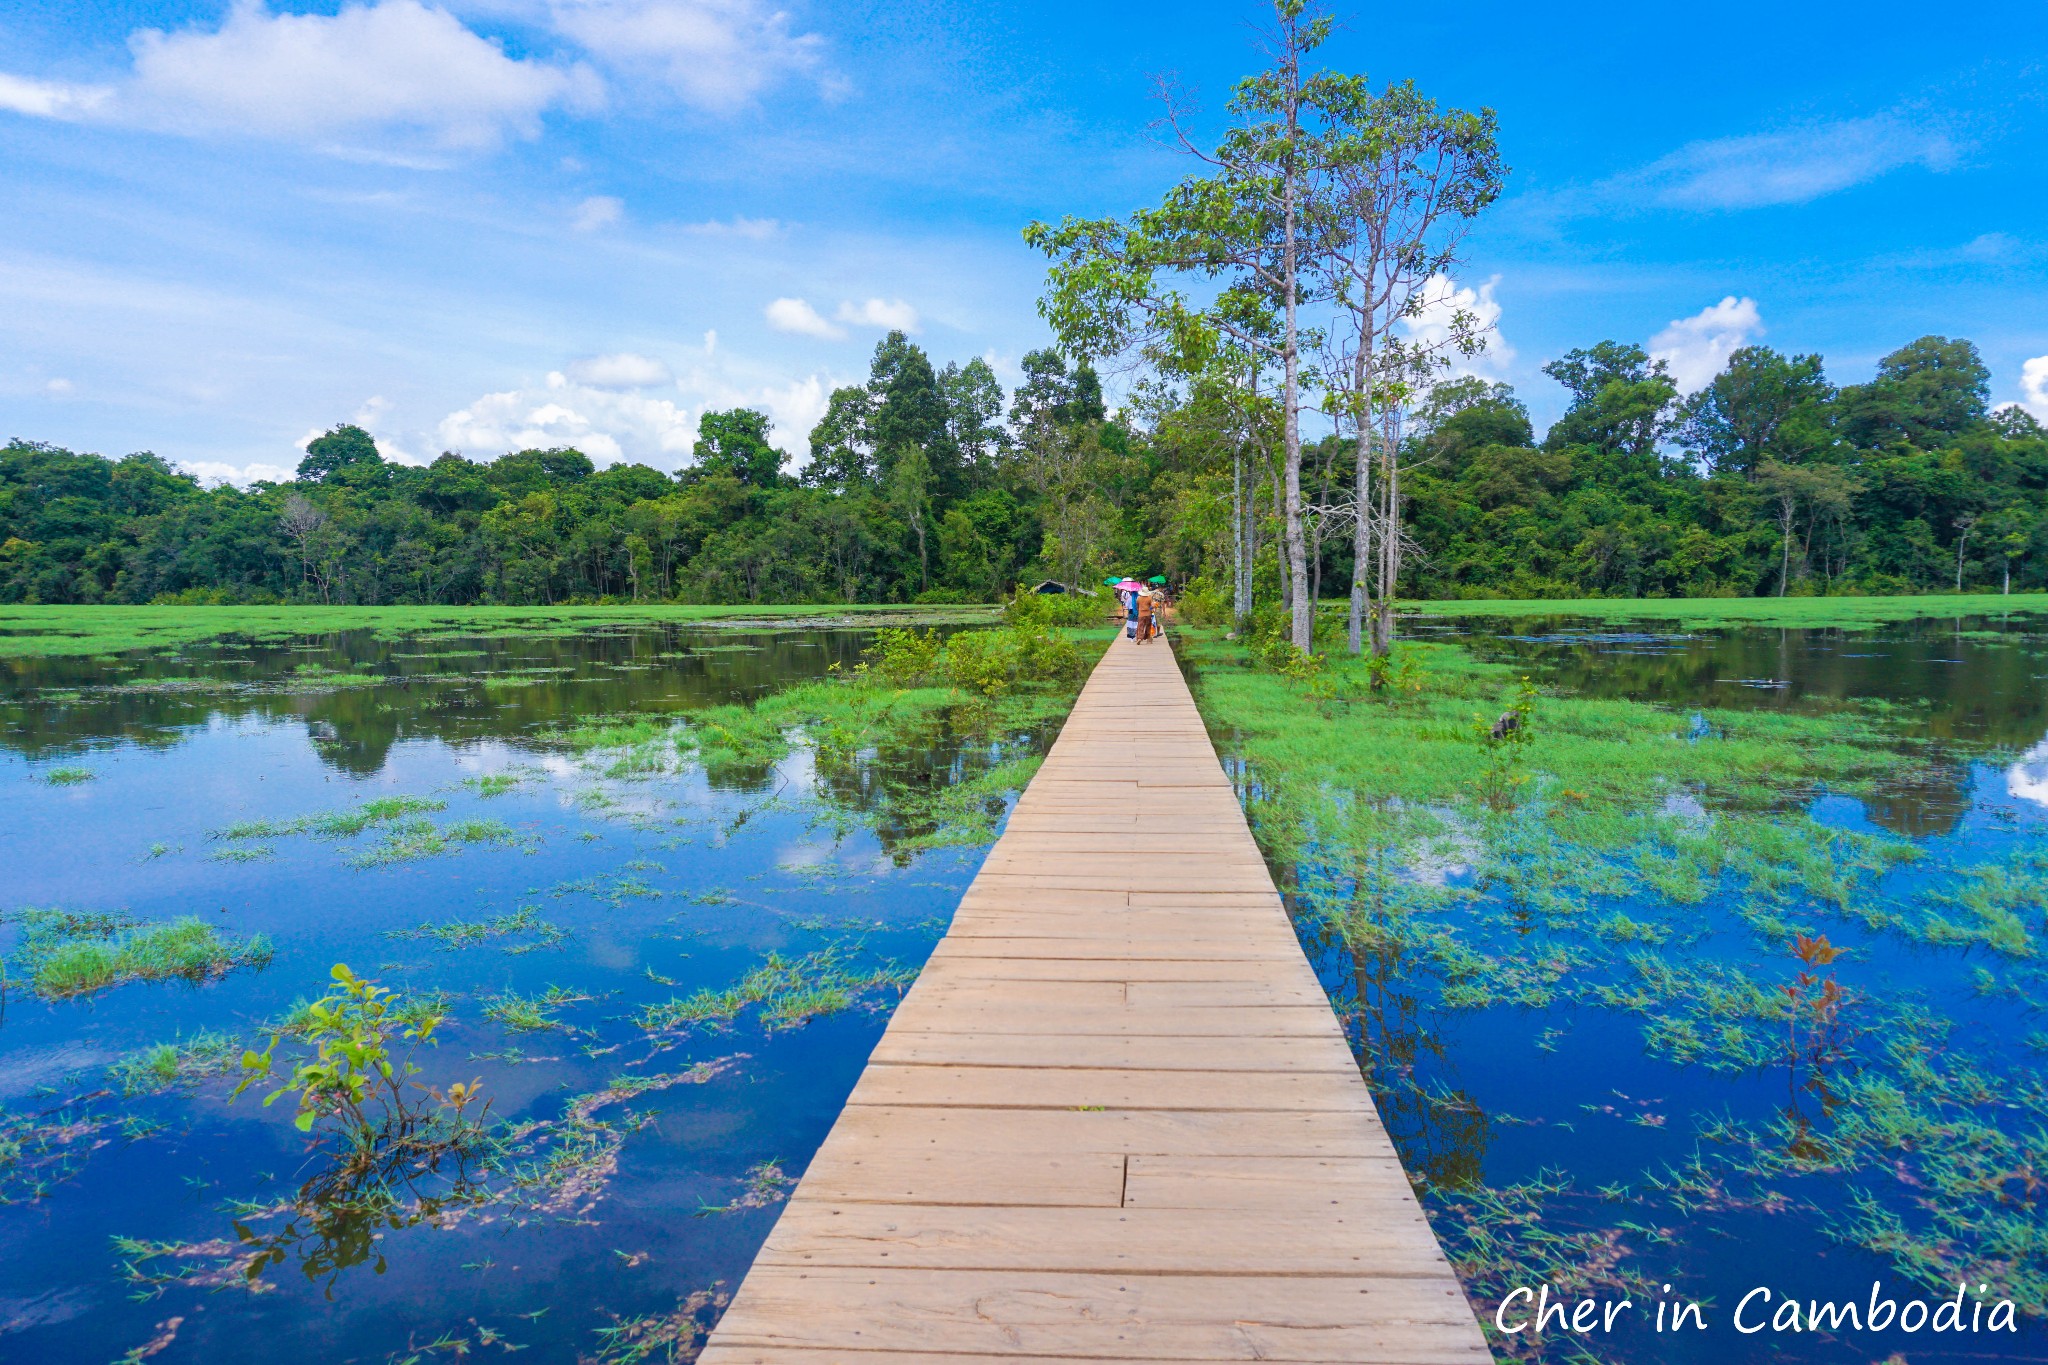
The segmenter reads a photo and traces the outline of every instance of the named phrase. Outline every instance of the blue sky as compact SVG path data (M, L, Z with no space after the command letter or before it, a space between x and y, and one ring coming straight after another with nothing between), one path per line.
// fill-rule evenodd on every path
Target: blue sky
M987 354L1004 374L1049 336L1033 311L1042 268L1017 235L1030 218L1123 212L1151 200L1185 168L1151 133L1153 76L1174 73L1213 106L1255 61L1252 3L823 4L792 0L377 0L370 4L9 0L0 15L0 433L112 454L150 448L212 478L277 475L312 431L356 419L397 459L555 443L674 468L706 406L762 405L797 450L832 386L859 379L883 329L906 325L939 361ZM1928 331L1973 338L1992 368L1994 399L2048 409L2048 3L1794 5L1744 1L1701 9L1619 5L1336 8L1346 26L1324 58L1377 79L1412 77L1440 101L1499 110L1510 188L1474 233L1459 282L1500 328L1487 371L1514 382L1542 422L1563 400L1540 366L1566 349L1610 337L1651 345L1692 385L1744 340L1824 354L1836 382L1863 380L1883 353Z

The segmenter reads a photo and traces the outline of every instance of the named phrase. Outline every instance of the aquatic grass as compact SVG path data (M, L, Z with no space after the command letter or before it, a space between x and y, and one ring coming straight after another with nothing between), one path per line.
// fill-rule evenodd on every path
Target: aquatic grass
M53 786L71 786L81 784L95 780L96 775L92 770L82 767L68 766L44 770L40 778L45 784Z
M557 607L520 606L353 606L296 604L287 606L139 605L0 605L0 657L88 657L147 651L164 652L207 641L229 638L273 642L321 638L341 631L368 630L385 640L545 637L573 634L619 625L827 622L869 623L895 620L994 619L995 609L885 605L629 605Z
M1310 683L1264 671L1238 645L1183 631L1179 643L1199 703L1307 947L1350 1026L1384 1117L1428 1193L1430 1219L1476 1298L1519 1284L1637 1279L1703 1216L1736 1209L1799 1214L1932 1287L1966 1276L2000 1284L2032 1313L2048 1312L2037 1273L2048 1194L2048 1100L1994 1027L1961 1032L1864 964L1899 949L1944 952L1933 977L1995 1008L2028 1010L2039 975L2048 857L2019 837L2000 861L1953 866L1928 843L1815 818L1819 796L1883 799L1896 787L1943 780L1918 707L1843 704L1822 710L1699 711L1550 691L1532 706L1523 782L1506 803L1487 800L1485 748L1474 733L1511 704L1519 675L1456 644L1407 643L1409 689L1374 693L1358 663L1334 657ZM1644 1053L1672 1069L1760 1080L1789 1099L1775 1116L1697 1116L1702 1154L1615 1184L1601 1198L1643 1209L1627 1224L1597 1213L1568 1182L1537 1182L1512 1195L1486 1185L1462 1135L1475 1118L1450 1082L1457 1060L1440 1042L1442 1014L1507 1009L1530 1014L1533 1044L1563 1061L1562 1077L1587 1064L1558 1020L1601 1015L1633 1019ZM1793 946L1826 930L1849 942L1829 1028L1800 1020ZM1685 1116L1662 1109L1620 1115L1649 1132ZM1680 1096L1702 1093L1697 1082L1670 1080Z
M481 798L489 798L505 794L519 788L525 780L522 775L514 773L496 773L474 776L463 780L463 785L471 789Z
M408 817L446 809L446 801L409 794L373 798L350 810L319 813L283 820L256 820L236 822L212 832L209 837L220 841L233 841L306 835L334 839L349 838L373 829L391 825Z
M149 924L109 915L80 915L54 910L26 909L11 915L24 929L15 956L36 993L52 999L76 998L128 982L176 979L199 982L220 976L238 967L267 965L273 952L267 938L259 933L237 941L193 915Z
M378 868L443 855L463 846L484 845L507 847L520 845L521 839L516 831L501 821L482 819L463 820L440 827L423 818L411 818L388 825L382 842L351 855L347 861L357 868Z
M571 932L540 916L535 905L521 905L514 910L485 920L470 921L458 920L424 923L411 930L387 930L385 936L398 939L432 941L445 951L453 951L500 939L523 938L529 941L501 944L505 952L518 955L542 949L559 947L571 937Z
M551 985L539 995L523 995L512 990L485 1000L483 1016L513 1033L541 1032L567 1027L557 1016L558 1011L570 1005L591 1000L591 995Z
M275 857L275 850L267 845L250 845L223 848L217 849L207 855L209 861L228 863L250 863L268 861Z
M848 965L854 950L844 945L833 945L789 960L773 952L737 980L724 988L702 988L687 996L644 1005L635 1016L639 1027L649 1032L668 1032L700 1025L732 1025L747 1009L759 1006L759 1019L770 1032L797 1028L811 1019L848 1010L863 995L887 989L904 989L916 975L887 963L861 972Z
M242 1044L224 1033L202 1032L190 1039L158 1044L123 1058L108 1067L110 1075L125 1096L160 1093L185 1083L231 1074L238 1067Z

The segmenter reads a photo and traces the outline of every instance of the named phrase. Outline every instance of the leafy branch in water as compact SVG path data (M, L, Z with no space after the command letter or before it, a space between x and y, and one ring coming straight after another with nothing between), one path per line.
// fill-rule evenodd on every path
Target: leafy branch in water
M297 1096L296 1127L307 1133L323 1120L333 1121L350 1149L350 1164L377 1161L384 1150L446 1148L452 1139L444 1121L452 1120L458 1130L479 1126L490 1101L484 1100L473 1121L465 1113L481 1099L477 1083L453 1083L444 1091L411 1083L419 1069L408 1057L394 1058L395 1045L427 1045L446 1016L437 1009L408 1012L396 994L336 963L330 974L336 986L294 1016L292 1032L314 1049L293 1063L288 1077L263 1099L266 1107L287 1095ZM243 1075L230 1098L275 1075L275 1051L288 1034L280 1030L263 1051L245 1050L242 1059ZM407 1085L424 1093L424 1101L407 1095Z

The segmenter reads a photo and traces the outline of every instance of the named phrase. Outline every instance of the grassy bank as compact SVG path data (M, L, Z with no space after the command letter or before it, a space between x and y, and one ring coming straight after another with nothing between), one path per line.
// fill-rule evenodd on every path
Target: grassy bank
M455 608L415 606L299 606L0 606L0 657L94 656L141 650L170 650L196 643L229 637L272 642L360 629L413 638L566 634L602 626L663 624L774 625L839 621L859 625L994 619L994 607L870 605L723 606L639 605L559 607L476 606Z
M1684 1249L1731 1238L1755 1246L1758 1217L1783 1223L1757 1257L1826 1255L1830 1241L1855 1248L1929 1291L1985 1281L2035 1315L2048 1311L2048 1189L2025 1173L2048 1169L2048 1093L2036 1075L2043 1035L2031 1003L2048 996L2048 854L2022 824L1951 842L1907 839L1817 800L1965 780L1940 750L1904 739L1886 707L1852 706L1826 713L1677 707L1545 692L1454 644L1404 644L1390 686L1375 692L1363 667L1340 656L1290 678L1257 666L1247 649L1209 634L1181 636L1197 699L1223 753L1237 760L1247 813L1433 1220L1476 1303L1491 1306L1512 1286L1548 1282L1554 1294L1651 1291L1667 1280L1703 1297L1722 1290ZM1465 1088L1464 1074L1542 1074L1539 1088ZM1561 1151L1544 1133L1573 1133L1565 1170L1542 1169L1530 1154ZM1483 603L1493 613L1598 605ZM1878 624L1895 603L1870 603L1861 623Z
M1824 628L1866 628L1910 620L2048 613L2048 593L1850 597L1655 599L1591 599L1443 600L1403 602L1403 614L1426 618L1569 616L1605 621L1667 621L1696 626L1743 625ZM1343 611L1342 605L1324 604L1324 610Z

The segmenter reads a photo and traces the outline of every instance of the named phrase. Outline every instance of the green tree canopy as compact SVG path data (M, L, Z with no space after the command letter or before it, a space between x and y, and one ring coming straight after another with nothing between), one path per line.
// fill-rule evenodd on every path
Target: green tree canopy
M772 422L765 414L745 407L722 412L705 412L699 423L699 433L693 449L700 474L725 474L746 485L759 488L773 487L781 482L780 469L786 457L767 440Z
M343 423L309 442L297 469L299 480L328 482L343 471L361 468L379 468L384 463L370 434L359 426Z

